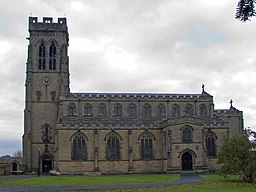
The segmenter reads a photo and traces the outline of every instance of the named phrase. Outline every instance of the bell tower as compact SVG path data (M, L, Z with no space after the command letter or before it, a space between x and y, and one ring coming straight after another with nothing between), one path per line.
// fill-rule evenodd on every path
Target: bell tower
M55 138L56 122L58 117L59 97L62 95L66 95L70 93L69 84L69 72L68 45L69 37L66 18L58 18L57 22L53 22L53 18L48 17L44 17L42 22L39 22L37 17L29 17L29 37L27 38L29 41L26 67L25 98L24 123L23 148L23 160L27 171L37 170L39 164L40 171L47 172L54 167L55 152L54 150Z

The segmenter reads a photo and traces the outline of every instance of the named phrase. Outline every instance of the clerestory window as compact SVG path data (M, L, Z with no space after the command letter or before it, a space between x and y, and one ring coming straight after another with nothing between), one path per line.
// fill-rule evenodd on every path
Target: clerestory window
M69 104L68 109L68 116L75 117L73 116L77 116L77 114L76 105L74 103L70 103L72 104Z
M171 111L171 116L174 117L179 117L180 115L180 106L178 104L174 104Z
M102 103L98 105L100 106L98 108L99 112L98 115L101 116L106 117L107 115L107 109L106 104Z
M92 115L92 105L90 104L86 104L84 107L84 116L89 117L93 116Z
M165 117L166 115L166 109L164 105L165 104L159 104L158 107L158 109L157 113L159 117Z
M129 117L136 117L137 115L137 108L135 104L133 103L131 103L130 105L129 103L128 110Z
M114 106L114 116L117 117L122 117L122 105L118 103L117 102Z
M185 110L186 114L186 115L191 116L195 115L194 114L194 110L192 104L187 104L186 107L186 112Z
M143 117L147 118L151 117L151 105L147 103L145 105L144 103L143 112Z
M207 117L207 112L206 105L205 104L201 104L199 107L199 115L203 117Z

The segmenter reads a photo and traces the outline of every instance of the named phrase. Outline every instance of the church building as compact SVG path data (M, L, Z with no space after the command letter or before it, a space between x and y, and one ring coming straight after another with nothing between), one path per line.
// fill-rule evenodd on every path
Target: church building
M231 100L229 109L214 109L213 96L206 92L203 86L199 94L115 93L70 93L68 48L69 44L69 36L66 18L59 18L55 23L51 17L44 17L41 22L35 17L29 17L29 24L28 28L29 34L29 41L26 68L26 80L25 85L26 91L24 116L23 161L26 171L34 171L38 169L42 172L49 172L49 170L58 170L63 174L101 174L178 172L192 170L197 172L219 170L220 166L217 162L217 154L225 138L234 134L241 134L243 130L243 113L234 107Z

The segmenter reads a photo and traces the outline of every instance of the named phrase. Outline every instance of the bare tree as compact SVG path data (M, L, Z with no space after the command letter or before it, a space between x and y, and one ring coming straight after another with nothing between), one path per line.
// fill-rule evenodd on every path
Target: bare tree
M14 152L13 157L22 157L22 151L20 150L18 150Z

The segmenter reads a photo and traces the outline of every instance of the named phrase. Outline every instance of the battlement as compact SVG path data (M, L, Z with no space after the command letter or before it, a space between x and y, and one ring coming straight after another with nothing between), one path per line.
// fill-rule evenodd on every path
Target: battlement
M66 18L58 18L57 22L53 22L53 18L51 17L43 17L43 21L41 22L39 22L37 17L29 17L29 32L38 31L56 31L67 32L68 30L67 26L67 22Z

